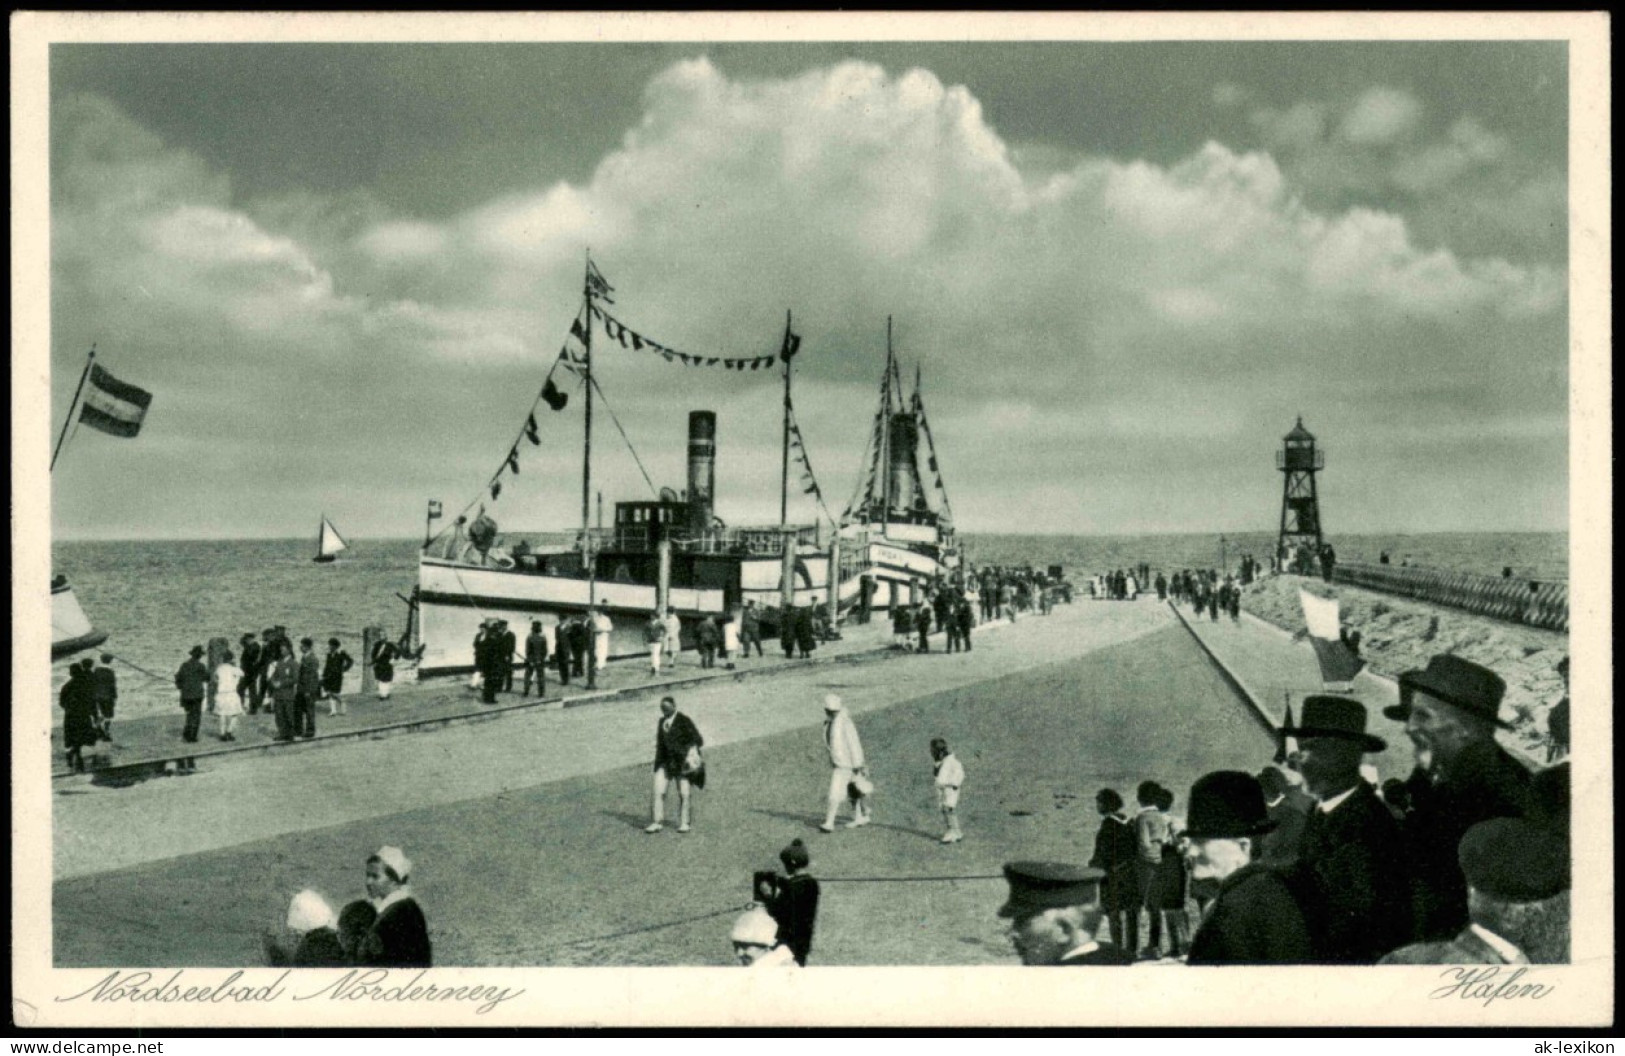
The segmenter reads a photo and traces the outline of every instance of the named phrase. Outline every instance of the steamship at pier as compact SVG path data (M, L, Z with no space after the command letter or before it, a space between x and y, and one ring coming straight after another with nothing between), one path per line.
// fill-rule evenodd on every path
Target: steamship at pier
M888 319L887 350L879 403L864 456L865 474L838 522L826 510L795 420L790 387L799 339L787 325L779 355L738 361L708 357L702 362L738 370L781 364L784 384L783 455L780 523L731 527L717 515L715 484L718 426L716 413L699 409L688 413L686 492L661 489L656 499L616 502L610 527L590 525L593 393L600 390L592 372L594 335L662 358L700 361L634 333L602 308L612 289L589 261L581 310L535 404L561 410L567 399L552 380L558 371L581 380L586 438L583 450L582 527L571 545L542 549L502 546L484 505L465 529L465 517L427 542L420 556L414 624L421 675L448 674L473 668L472 641L484 620L504 618L520 632L535 618L563 619L594 608L611 621L610 654L618 658L646 652L644 628L650 615L672 608L682 621L685 646L700 619L737 614L753 601L768 635L788 608L826 607L832 624L916 602L927 583L956 576L961 561L918 382L906 407ZM826 519L792 525L787 518L792 452L803 471L803 491L816 496ZM514 466L524 437L536 440L535 406L505 464ZM923 437L935 486L929 492L919 470ZM494 502L502 485L495 479L487 488Z

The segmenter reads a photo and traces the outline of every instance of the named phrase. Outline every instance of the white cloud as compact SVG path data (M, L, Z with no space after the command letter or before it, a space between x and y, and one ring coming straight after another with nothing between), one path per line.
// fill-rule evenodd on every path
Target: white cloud
M1401 90L1377 86L1363 93L1344 116L1339 128L1339 134L1346 141L1360 145L1383 145L1392 143L1404 138L1417 129L1422 113L1421 103L1413 96Z

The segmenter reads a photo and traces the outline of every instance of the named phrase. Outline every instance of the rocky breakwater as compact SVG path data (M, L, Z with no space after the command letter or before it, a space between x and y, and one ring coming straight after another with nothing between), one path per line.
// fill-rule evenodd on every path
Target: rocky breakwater
M1546 759L1547 713L1565 693L1556 665L1570 652L1567 633L1535 628L1341 584L1329 584L1315 578L1287 575L1271 577L1252 585L1243 596L1243 609L1293 634L1306 633L1299 590L1339 600L1343 627L1360 633L1360 653L1374 673L1394 678L1407 669L1424 668L1431 656L1448 652L1492 669L1505 680L1508 686L1501 717L1512 725L1511 738L1537 759Z

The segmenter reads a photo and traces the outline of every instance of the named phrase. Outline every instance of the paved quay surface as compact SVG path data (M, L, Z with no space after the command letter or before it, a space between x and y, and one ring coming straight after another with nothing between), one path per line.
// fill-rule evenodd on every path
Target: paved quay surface
M774 865L776 851L794 836L807 840L825 891L813 961L822 964L1014 964L996 909L1003 892L999 863L1014 857L1088 858L1097 824L1093 791L1159 778L1183 798L1191 780L1209 768L1259 766L1272 752L1271 738L1165 606L1146 602L1075 604L983 635L970 655L901 656L884 663L809 667L768 678L715 683L679 695L708 738L709 787L697 796L695 833L645 835L654 702L625 700L316 751L250 758L199 776L56 797L55 961L60 965L238 965L259 963L257 931L280 918L292 890L312 885L338 904L359 895L363 858L380 843L398 843L418 862L413 882L430 918L437 964L578 965L726 964L728 919L748 897L751 871ZM828 778L820 700L833 689L852 707L877 784L875 825L825 836L816 831ZM963 804L965 843L943 847L931 792L928 740L940 734L954 746L969 772Z

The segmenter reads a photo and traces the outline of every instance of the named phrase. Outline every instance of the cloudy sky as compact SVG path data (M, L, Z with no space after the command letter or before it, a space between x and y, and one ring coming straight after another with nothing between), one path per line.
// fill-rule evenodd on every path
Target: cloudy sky
M1568 498L1567 56L1563 43L1104 43L909 44L55 45L50 56L52 419L60 427L91 343L106 369L156 394L143 434L129 442L80 429L53 475L57 538L304 536L324 511L353 536L411 536L431 496L453 510L476 497L506 455L579 306L586 250L617 289L615 312L642 333L679 349L730 357L772 353L789 309L803 338L795 402L819 479L837 514L856 483L891 317L905 370L920 364L948 490L963 530L1074 533L1271 530L1280 510L1273 452L1299 413L1329 451L1321 494L1330 531L1565 528ZM779 391L773 375L691 369L611 348L596 358L607 400L657 483L681 487L686 410L719 412L719 512L733 524L777 519ZM579 519L581 422L579 397L543 425L493 511L505 529L564 529ZM611 420L599 414L594 471L608 502L650 494Z

